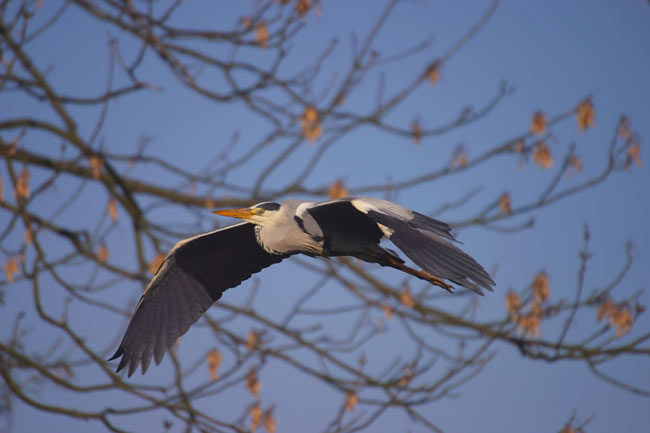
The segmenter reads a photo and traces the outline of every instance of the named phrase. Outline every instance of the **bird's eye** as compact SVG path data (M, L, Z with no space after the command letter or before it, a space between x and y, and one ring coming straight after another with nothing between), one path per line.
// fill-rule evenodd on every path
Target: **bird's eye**
M258 208L257 210L257 214L259 215L263 215L265 212L266 211L262 208Z

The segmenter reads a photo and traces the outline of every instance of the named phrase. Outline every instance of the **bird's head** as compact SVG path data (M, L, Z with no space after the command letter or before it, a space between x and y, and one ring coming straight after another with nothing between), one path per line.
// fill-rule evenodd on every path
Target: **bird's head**
M212 213L224 216L233 217L241 219L251 223L263 226L271 224L279 214L281 206L280 204L272 202L264 202L252 206L248 208L234 209L228 209L213 211Z

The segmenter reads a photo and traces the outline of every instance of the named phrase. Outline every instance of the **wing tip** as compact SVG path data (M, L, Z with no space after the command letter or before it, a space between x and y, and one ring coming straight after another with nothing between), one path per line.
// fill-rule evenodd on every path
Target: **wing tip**
M132 360L127 364L129 365L127 377L129 377L130 378L137 370L139 362L140 364L139 360Z
M486 272L484 275L474 276L466 276L462 278L449 279L454 283L468 289L481 296L485 296L483 289L493 293L494 289L492 286L496 286L496 283L492 279Z
M160 365L164 357L165 349L160 356L154 356L144 357L136 359L130 354L126 352L122 346L120 346L112 357L106 361L112 361L122 356L115 371L117 374L128 366L127 377L131 377L138 368L139 364L141 367L141 374L144 375L149 368L153 358L155 365Z
M113 356L106 360L108 361L112 361L124 354L124 350L122 346L119 346Z
M121 356L119 363L114 373L119 373L128 365L127 377L131 377L137 368L138 364L140 363L139 360L136 361L132 359L131 355L125 352L123 347L120 346L112 357L106 361L111 361L115 360Z

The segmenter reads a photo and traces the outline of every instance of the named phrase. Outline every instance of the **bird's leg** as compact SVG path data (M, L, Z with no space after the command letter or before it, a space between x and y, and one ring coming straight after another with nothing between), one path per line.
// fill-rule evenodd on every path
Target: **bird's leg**
M439 278L423 270L419 271L404 264L400 262L392 257L389 257L386 265L407 273L414 276L418 278L429 282L434 285L438 286L452 293L453 286L446 283Z

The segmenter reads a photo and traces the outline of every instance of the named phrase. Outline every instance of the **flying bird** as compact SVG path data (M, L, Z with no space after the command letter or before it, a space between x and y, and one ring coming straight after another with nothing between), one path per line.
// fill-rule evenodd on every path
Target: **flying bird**
M242 222L179 241L167 255L142 295L117 351L110 360L122 357L117 368L117 373L128 365L128 377L132 375L140 364L143 375L153 358L158 366L166 352L227 289L237 286L253 274L294 254L302 254L314 257L352 256L364 261L394 268L451 291L452 286L442 280L447 280L482 295L482 288L492 291L493 281L481 265L453 244L450 225L385 200L367 197L349 197L341 199L317 202L288 199L279 203L265 202L246 208L213 211L217 215L239 218ZM379 244L384 236L423 270L412 269L393 251Z

